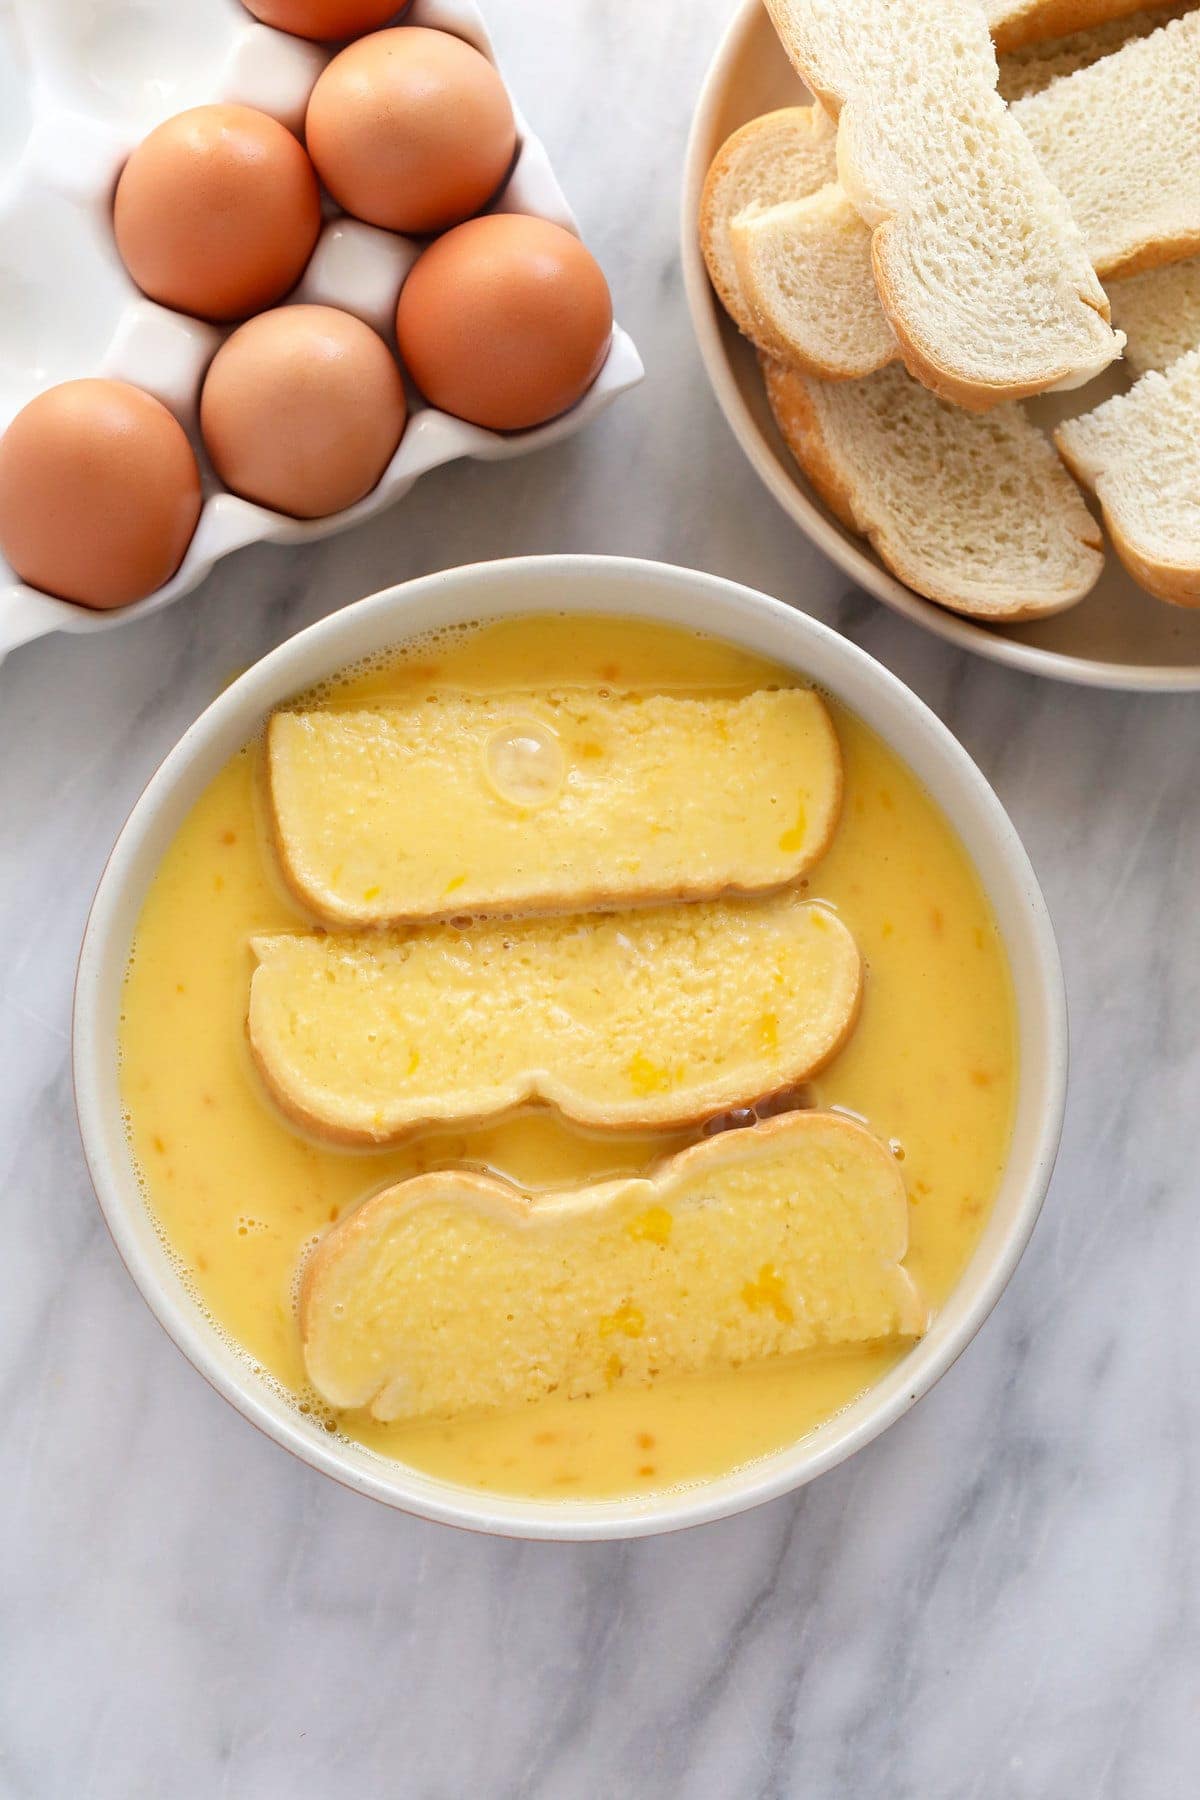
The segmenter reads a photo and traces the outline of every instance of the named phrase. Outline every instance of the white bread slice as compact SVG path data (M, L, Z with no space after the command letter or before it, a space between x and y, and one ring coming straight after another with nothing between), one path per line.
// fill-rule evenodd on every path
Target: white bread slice
M489 694L433 693L416 704L391 704L374 711L277 712L268 729L268 780L275 838L287 884L321 920L339 925L378 925L483 912L586 910L616 904L758 892L796 881L824 853L839 820L842 780L839 745L826 705L813 690L797 688L702 698L585 690Z
M1111 295L1114 319L1127 336L1126 359L1136 373L1142 374L1152 369L1163 370L1188 351L1200 347L1200 257L1193 258L1135 275L1113 284Z
M1009 104L1047 88L1051 82L1087 67L1134 39L1145 36L1173 18L1181 17L1195 5L1195 0L1182 0L1181 4L1143 9L1072 31L1070 35L1035 41L999 57L999 93Z
M733 133L720 148L708 171L699 206L699 241L712 284L727 313L747 337L758 343L756 320L742 293L729 231L730 221L747 207L772 205L810 194L836 179L836 126L822 107L814 104L780 109L754 119Z
M1063 610L1081 599L1096 582L1103 566L1100 532L1044 435L1013 404L977 416L938 399L895 364L859 382L828 384L770 361L763 369L771 408L788 447L826 504L850 529L867 537L889 570L918 592L957 612L992 621L1028 620Z
M1165 372L1149 371L1126 394L1115 396L1088 413L1058 426L1055 443L1075 477L1095 492L1115 548L1136 581L1159 599L1182 606L1200 606L1200 350L1194 349L1171 363Z
M766 208L748 207L730 222L729 230L741 291L756 328L751 334L758 347L805 372L835 381L864 377L897 358L897 339L881 307L872 268L870 231L836 181L807 197Z
M1135 14L1140 0L984 0L984 8L997 51L1008 52L1049 39L1060 39L1068 34L1077 35L1091 29L1103 29L1111 22L1118 22Z
M1094 265L1101 278L1116 277L1184 258L1200 248L1200 11L1174 21L1018 104L1014 110L1044 169L1068 199Z
M872 259L879 296L909 370L940 395L976 409L1050 388L1079 386L1120 354L1121 341L1108 323L1108 304L1066 201L1041 168L1030 144L996 90L997 66L983 11L972 0L766 0L785 47L809 87L839 120L838 157L840 184L872 230Z
M328 1140L349 1144L388 1144L424 1124L492 1117L539 1098L578 1123L599 1128L649 1128L698 1121L792 1087L826 1062L847 1039L857 1016L863 971L854 939L835 914L788 891L759 901L718 901L613 914L499 921L357 937L264 936L255 939L248 1022L250 1048L270 1092L290 1118Z
M308 1263L302 1285L300 1319L306 1370L315 1389L337 1409L365 1408L383 1421L454 1416L486 1409L514 1409L556 1393L577 1399L617 1385L646 1386L659 1377L721 1371L818 1348L920 1337L927 1309L902 1263L908 1244L907 1199L898 1166L888 1150L861 1126L837 1114L798 1112L709 1138L666 1161L652 1175L531 1197L501 1179L455 1170L422 1174L378 1193L327 1233Z

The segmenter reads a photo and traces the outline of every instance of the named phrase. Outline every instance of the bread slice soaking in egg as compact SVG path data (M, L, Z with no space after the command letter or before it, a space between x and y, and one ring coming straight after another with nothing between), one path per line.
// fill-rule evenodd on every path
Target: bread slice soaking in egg
M794 1087L827 1063L846 1042L858 1018L863 965L853 935L833 912L787 891L764 899L636 908L627 913L490 920L391 933L256 936L247 1025L251 1050L267 1089L287 1118L329 1142L370 1146L398 1142L423 1125L497 1118L532 1100L541 1100L578 1125L607 1130L632 1130L698 1122Z
M843 776L839 741L825 703L814 690L796 687L728 696L695 697L572 689L492 694L430 693L416 703L361 710L281 711L272 716L267 733L268 798L273 837L285 880L302 904L327 925L361 927L512 910L545 912L760 892L797 882L827 849L840 818Z
M503 1180L453 1169L416 1176L376 1195L327 1234L308 1265L302 1290L301 1323L306 1370L319 1393L337 1408L368 1408L380 1420L450 1417L487 1408L512 1408L559 1394L574 1398L676 1375L710 1373L818 1348L919 1337L925 1329L926 1306L902 1262L908 1246L908 1207L903 1179L889 1150L857 1123L830 1113L799 1112L706 1140L668 1160L654 1174L531 1197Z

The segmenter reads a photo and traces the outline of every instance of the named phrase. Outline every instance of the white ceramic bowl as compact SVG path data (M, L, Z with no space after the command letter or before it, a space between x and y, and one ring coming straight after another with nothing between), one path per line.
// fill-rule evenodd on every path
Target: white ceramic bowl
M1029 672L1083 684L1125 689L1180 691L1200 689L1200 612L1169 606L1141 592L1111 550L1098 587L1077 606L1048 620L1007 626L987 626L953 614L918 595L884 568L867 544L845 528L820 501L791 458L770 417L753 349L726 317L708 282L696 230L700 192L712 157L731 131L762 112L810 98L786 58L760 0L742 0L710 66L695 112L686 155L681 224L681 248L687 298L701 355L718 401L744 452L768 489L811 540L855 582L889 606L957 646ZM1039 407L1049 417L1062 402L1047 398Z
M1053 931L1031 865L999 801L970 759L934 714L881 665L824 626L780 603L717 577L641 561L581 556L552 556L478 565L437 574L377 594L323 620L276 649L219 696L182 738L147 787L118 839L96 895L81 951L74 1014L74 1071L80 1127L92 1179L118 1249L152 1311L200 1372L251 1421L306 1461L362 1493L427 1517L502 1534L571 1539L642 1535L715 1519L787 1492L837 1464L891 1424L945 1371L977 1331L1009 1279L1036 1219L1051 1174L1063 1115L1067 1062L1066 1002ZM539 1502L467 1491L379 1457L310 1423L278 1396L214 1330L175 1270L139 1190L123 1126L116 1051L122 982L143 898L167 847L199 794L277 704L355 660L387 649L432 626L540 611L638 616L705 630L806 675L845 703L900 754L949 817L975 863L999 922L1014 976L1019 1023L1020 1073L1017 1113L1008 1166L984 1234L960 1282L924 1339L874 1389L792 1448L715 1481L664 1494L619 1500Z
M209 361L229 331L173 311L140 295L120 262L111 227L112 188L131 149L160 121L197 104L231 100L259 108L299 132L311 89L332 51L261 25L233 0L0 0L0 430L37 392L66 379L94 374L125 380L154 394L180 418L199 455L205 496L199 523L179 569L161 589L128 607L102 612L58 599L22 584L0 557L0 660L18 644L55 632L90 633L118 628L172 603L195 587L220 558L252 542L307 543L366 518L401 499L424 474L460 457L504 461L561 441L582 428L643 377L633 341L616 325L607 358L591 389L568 412L542 426L510 434L481 429L426 405L410 386L410 419L401 442L375 488L354 506L325 518L301 521L242 499L221 488L204 453L198 426L199 393ZM421 244L328 210L320 238L298 287L285 301L319 303L350 311L394 344L395 303ZM544 149L510 93L517 119L518 150L504 187L487 210L538 215L575 232L576 223ZM495 58L475 0L396 0L404 23L446 30Z

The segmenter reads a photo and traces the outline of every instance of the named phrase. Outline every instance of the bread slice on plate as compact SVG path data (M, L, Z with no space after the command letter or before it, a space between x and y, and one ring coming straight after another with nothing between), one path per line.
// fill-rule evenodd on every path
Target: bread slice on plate
M1200 347L1173 361L1163 373L1153 370L1143 375L1128 393L1107 400L1090 412L1059 426L1054 440L1075 477L1095 492L1116 550L1136 581L1159 599L1182 606L1200 606Z
M768 9L796 68L817 97L839 120L838 161L841 186L872 230L872 261L881 302L909 370L938 394L975 409L1050 388L1080 386L1120 354L1121 340L1109 324L1108 303L1067 202L1042 169L1027 138L996 90L997 66L984 12L968 0L768 0Z
M616 904L758 892L796 881L823 854L839 819L842 781L839 746L827 707L813 690L798 688L702 698L580 689L543 693L433 693L418 703L361 711L281 712L270 720L267 742L269 801L282 872L294 893L319 919L340 926L376 925L484 912L582 910Z
M848 1037L857 1017L863 969L854 938L833 912L786 892L758 901L718 901L610 914L499 921L357 937L275 935L255 938L248 1022L250 1047L270 1093L290 1118L328 1141L365 1145L393 1142L422 1124L489 1118L532 1100L546 1101L579 1124L600 1128L649 1128L694 1122L790 1088L826 1062Z
M1017 104L1014 110L1044 169L1068 200L1098 274L1103 280L1185 258L1200 248L1200 11L1174 21Z
M758 343L756 322L742 292L729 231L730 221L748 206L769 206L808 195L836 179L836 127L824 109L813 104L780 109L751 120L728 138L712 161L701 196L698 227L700 244L712 285L727 312L745 336Z
M984 7L993 39L999 51L1010 51L1068 34L1078 34L1087 29L1099 28L1137 16L1138 0L984 0Z
M514 1409L556 1393L576 1399L620 1385L643 1386L660 1377L721 1371L818 1348L915 1339L926 1329L926 1307L902 1263L909 1239L903 1178L891 1153L862 1126L838 1115L800 1111L710 1138L664 1162L652 1175L530 1197L501 1179L453 1170L420 1175L376 1194L326 1235L309 1261L302 1284L300 1319L307 1374L318 1392L335 1408L368 1410L383 1422L448 1417L489 1409Z
M1200 256L1141 273L1112 284L1111 298L1115 320L1127 336L1126 361L1138 375L1153 369L1164 370L1186 352L1200 347Z
M829 384L811 379L778 363L766 362L764 372L770 406L785 442L823 500L846 526L869 539L884 564L912 589L959 613L993 622L1038 618L1072 606L1093 587L1103 567L1101 532L1045 437L1014 404L976 415L939 400L895 364L859 382Z
M1182 4L1148 8L1117 16L1047 40L1039 40L999 56L999 92L1009 104L1045 89L1053 81L1087 67L1136 38L1143 37L1173 18L1181 17L1195 5L1195 0L1183 0Z

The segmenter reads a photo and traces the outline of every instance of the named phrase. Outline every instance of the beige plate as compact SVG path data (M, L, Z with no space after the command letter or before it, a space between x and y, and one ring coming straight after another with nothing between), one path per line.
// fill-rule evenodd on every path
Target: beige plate
M1060 680L1113 688L1168 691L1200 690L1200 614L1160 603L1138 589L1112 552L1098 587L1078 607L1041 622L995 627L960 618L922 598L890 574L866 545L835 520L794 465L771 420L752 350L724 314L709 285L695 232L700 190L712 155L730 132L761 112L807 99L758 0L743 0L711 64L695 113L686 156L682 219L682 255L688 301L701 354L718 400L744 451L770 491L816 546L868 592L951 643L1015 667Z

